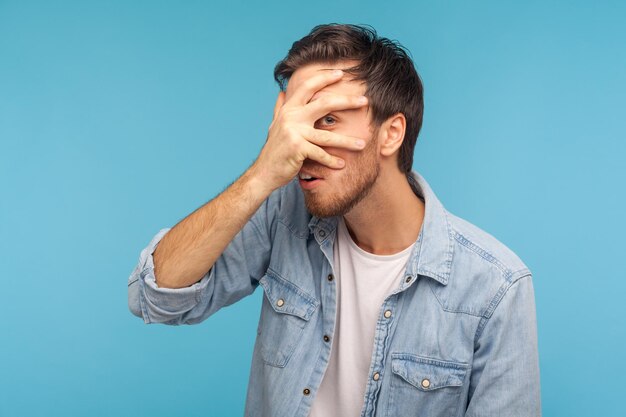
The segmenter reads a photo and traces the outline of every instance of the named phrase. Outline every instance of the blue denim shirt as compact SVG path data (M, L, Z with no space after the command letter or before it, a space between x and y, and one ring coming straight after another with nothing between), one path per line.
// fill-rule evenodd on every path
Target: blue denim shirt
M436 417L469 416L540 416L540 390L534 296L531 272L515 254L492 236L445 210L423 177L413 171L409 179L414 191L425 201L425 218L402 279L380 307L361 416L399 417L420 416ZM333 275L333 249L338 218L316 218L307 212L299 183L295 180L273 192L228 246L209 272L197 283L182 289L159 288L155 283L152 252L168 229L161 229L141 254L137 265L128 280L128 301L131 312L148 323L162 323L173 325L200 323L218 310L252 293L260 285L264 294L253 355L245 412L245 416L290 417L307 417L329 360L335 325L336 285ZM388 319L383 313L387 310L394 312Z

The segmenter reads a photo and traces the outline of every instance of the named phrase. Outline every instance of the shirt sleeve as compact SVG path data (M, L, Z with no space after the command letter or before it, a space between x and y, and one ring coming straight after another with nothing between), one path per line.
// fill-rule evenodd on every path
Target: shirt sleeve
M171 325L194 324L201 322L221 308L231 304L252 293L258 285L259 280L267 270L271 249L272 234L275 229L274 219L278 209L280 197L280 188L272 193L233 239L212 267L198 282L183 288L162 288L157 285L154 270L153 254L160 241L170 228L161 229L141 252L137 264L128 279L128 306L131 313L143 319L145 323L162 323Z
M469 399L466 417L534 417L541 416L539 361L538 356L535 302L531 274L522 277L502 290L498 300L494 300L495 307L492 314L481 322L476 343L469 392Z

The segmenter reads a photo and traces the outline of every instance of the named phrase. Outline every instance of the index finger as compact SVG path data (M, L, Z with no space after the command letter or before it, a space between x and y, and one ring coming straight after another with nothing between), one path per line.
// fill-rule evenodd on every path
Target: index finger
M304 105L308 103L315 93L323 88L340 80L344 74L342 70L331 70L329 71L324 71L320 74L313 76L306 80L294 90L292 97L288 101L296 104L297 105Z

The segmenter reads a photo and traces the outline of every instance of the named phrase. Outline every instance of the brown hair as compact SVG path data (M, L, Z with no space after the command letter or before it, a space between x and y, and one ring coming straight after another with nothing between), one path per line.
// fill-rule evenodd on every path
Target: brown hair
M406 117L406 130L404 139L399 151L398 166L404 173L409 173L412 168L414 147L421 128L423 115L423 88L421 80L406 49L396 41L378 36L372 27L365 25L339 24L327 24L314 27L309 34L294 43L285 58L277 64L274 70L274 77L283 91L289 79L298 68L313 63L327 63L331 64L346 60L354 60L360 63L344 71L354 76L356 80L363 80L367 84L366 92L372 112L372 120L376 129L386 120L394 114L401 113Z

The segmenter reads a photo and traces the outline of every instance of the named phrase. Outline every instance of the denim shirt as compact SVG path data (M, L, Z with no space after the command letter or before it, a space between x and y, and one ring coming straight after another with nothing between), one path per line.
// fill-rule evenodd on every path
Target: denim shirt
M399 417L420 416L436 417L471 416L541 416L539 374L534 293L530 270L513 252L489 234L445 210L423 177L414 170L408 177L414 191L425 203L425 217L402 279L380 307L361 416ZM158 288L155 281L152 253L168 228L160 230L141 253L138 264L128 279L128 301L131 312L146 322L174 325L200 323L218 310L254 292L259 285L264 293L251 366L250 382L247 393L245 416L306 417L328 365L335 325L337 296L333 268L333 251L338 217L318 218L308 213L299 183L295 180L271 194L235 237L205 276L197 283L181 289Z

